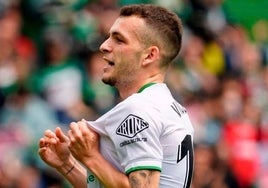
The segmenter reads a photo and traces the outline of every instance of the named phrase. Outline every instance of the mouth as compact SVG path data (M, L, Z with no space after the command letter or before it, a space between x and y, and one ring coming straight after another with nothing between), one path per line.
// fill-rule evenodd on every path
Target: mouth
M114 62L105 57L102 58L107 62L109 66L114 66L116 64Z
M114 66L114 62L110 61L108 61L108 63L110 66Z
M104 64L103 71L104 73L109 72L109 71L113 66L114 68L115 63L107 58L105 57L102 58L104 59L106 63Z

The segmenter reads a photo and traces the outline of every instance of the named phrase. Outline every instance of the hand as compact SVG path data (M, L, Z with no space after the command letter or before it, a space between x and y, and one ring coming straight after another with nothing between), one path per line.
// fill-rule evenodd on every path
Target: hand
M74 122L73 121L70 125L70 130L68 131L68 135L70 140L69 149L74 157L78 160L84 164L89 159L93 157L95 156L93 155L99 154L99 138L98 134L88 127L87 122L83 120L76 123Z
M41 138L39 142L39 154L43 161L45 162L52 167L56 168L60 168L65 165L66 162L70 159L71 155L68 146L70 142L69 139L62 131L58 126L55 130L55 134L54 132L50 130L46 130L44 134L44 137Z

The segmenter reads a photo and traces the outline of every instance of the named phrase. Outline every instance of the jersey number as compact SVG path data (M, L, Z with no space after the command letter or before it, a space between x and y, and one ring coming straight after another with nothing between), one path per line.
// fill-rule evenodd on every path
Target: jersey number
M186 158L186 174L184 184L184 188L188 188L190 187L193 171L193 145L191 135L186 135L182 142L178 147L177 163L179 163L185 156Z

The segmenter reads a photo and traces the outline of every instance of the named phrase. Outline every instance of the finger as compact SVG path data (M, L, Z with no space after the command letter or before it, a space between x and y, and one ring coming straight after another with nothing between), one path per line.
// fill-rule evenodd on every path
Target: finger
M50 137L44 136L43 138L46 144L46 145L51 144L55 144L60 140L56 137Z
M92 143L98 144L99 135L93 130L89 127L88 127L87 123L83 122L80 122L79 125L81 132L83 137L89 139L88 141L90 141Z
M83 122L82 122L78 124L80 125L79 126L82 133L89 132L88 126Z
M73 121L70 125L70 129L72 133L73 136L76 137L80 137L81 135L81 133L78 123L74 122Z
M94 130L89 127L88 126L86 123L80 123L82 124L78 124L80 125L80 129L82 133L82 135L89 135L92 137L90 138L97 139L98 139L98 135Z
M69 142L69 138L64 134L60 127L58 127L55 129L55 133L60 142Z
M54 132L50 130L46 130L44 133L44 136L50 138L57 138Z
M53 134L45 133L45 136L40 139L39 143L39 147L43 147L48 145L51 144L56 144L58 140L58 139L56 136L55 138Z
M82 135L88 132L89 132L89 130L86 122L82 120L83 121L80 121L77 123L80 130L82 134Z
M70 141L71 142L75 142L75 140L72 130L69 130L68 133L68 138Z
M46 145L47 147L47 143L46 143L44 138L41 138L39 141L39 146L38 153L41 157L42 159L47 149Z
M90 127L89 126L89 122L84 119L82 119L81 122L83 122L89 129Z
M45 158L46 153L47 149L46 147L42 147L44 148L39 148L38 153L40 157L44 160Z
M42 137L39 141L39 148L45 147L46 145L45 139L43 138Z
M39 148L38 152L40 156L42 156L46 150L45 148Z

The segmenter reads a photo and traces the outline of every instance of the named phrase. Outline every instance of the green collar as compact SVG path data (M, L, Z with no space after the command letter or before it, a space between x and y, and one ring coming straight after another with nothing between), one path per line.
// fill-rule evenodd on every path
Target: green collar
M152 85L157 84L152 82L151 82L149 83L148 83L142 86L138 91L138 93L140 93L145 89L151 86Z

